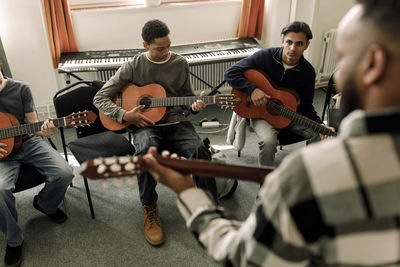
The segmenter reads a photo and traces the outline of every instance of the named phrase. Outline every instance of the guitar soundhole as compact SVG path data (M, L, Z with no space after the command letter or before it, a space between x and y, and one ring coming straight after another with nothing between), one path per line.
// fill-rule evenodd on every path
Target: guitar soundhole
M266 105L267 109L268 113L269 113L274 116L279 115L277 107L280 106L282 106L282 102L277 99L272 99L267 102L267 107Z
M149 109L151 105L152 102L150 98L146 96L147 97L143 97L139 99L139 105L143 105L146 107L143 109Z

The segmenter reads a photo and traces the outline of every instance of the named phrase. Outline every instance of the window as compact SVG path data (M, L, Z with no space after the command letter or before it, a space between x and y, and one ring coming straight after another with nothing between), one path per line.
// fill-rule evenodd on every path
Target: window
M144 6L146 0L69 0L69 2L71 9L90 8L111 7L135 6ZM187 2L198 2L202 0L161 0L161 2L166 3Z
M131 6L144 5L144 0L69 0L69 2L71 9L86 8L107 7L127 6Z

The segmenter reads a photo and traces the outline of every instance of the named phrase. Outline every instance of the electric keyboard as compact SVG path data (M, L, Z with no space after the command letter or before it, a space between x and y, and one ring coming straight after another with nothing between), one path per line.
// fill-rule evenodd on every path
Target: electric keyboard
M251 38L245 39L236 39L220 41L199 43L186 45L172 46L170 50L185 57L190 66L236 60L239 60L248 56L261 49L257 41ZM62 53L58 70L60 73L85 72L117 69L125 62L130 60L139 53L145 52L145 49L121 49L119 50L91 51L75 52Z

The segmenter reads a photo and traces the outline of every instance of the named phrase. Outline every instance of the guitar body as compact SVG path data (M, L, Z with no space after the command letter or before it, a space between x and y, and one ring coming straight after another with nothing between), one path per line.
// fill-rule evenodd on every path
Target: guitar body
M296 111L298 104L298 97L295 91L285 88L278 88L273 85L268 76L259 70L250 69L244 72L244 77L249 81L257 85L257 87L267 94L271 96L272 100L279 103L289 110ZM233 88L232 93L233 94L240 97L242 101L239 105L232 109L240 116L246 118L256 118L263 119L276 128L281 129L286 127L290 124L291 120L268 110L267 106L257 107L250 101L250 96Z
M147 107L147 99L152 98L166 98L166 93L164 89L161 85L155 83L140 87L133 84L129 83L120 90L114 97L112 101L119 106L128 111L142 104L146 106L141 113L150 119L155 122L159 121L164 115L167 107L155 107L151 108ZM99 115L100 119L104 127L108 129L113 131L117 131L125 128L131 124L128 122L120 123L103 114L100 110Z
M4 143L7 144L7 147L3 149L7 150L7 151L3 157L4 158L10 155L10 154L14 154L18 152L18 151L21 147L22 143L22 136L14 136L16 137L11 137L3 139L0 140L0 143ZM1 113L0 111L0 128L8 128L19 125L19 122L17 118L13 115L9 113Z

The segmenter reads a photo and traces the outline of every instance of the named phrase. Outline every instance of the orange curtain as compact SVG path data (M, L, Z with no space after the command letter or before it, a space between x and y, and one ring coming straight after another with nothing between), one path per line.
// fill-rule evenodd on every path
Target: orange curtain
M241 16L239 22L238 28L237 30L236 37L241 38L250 38L255 37L260 40L261 39L264 11L264 6L265 0L243 0Z
M69 0L43 0L45 16L50 47L53 63L53 67L57 68L59 63L61 52L77 52L78 50L74 34L68 1Z

